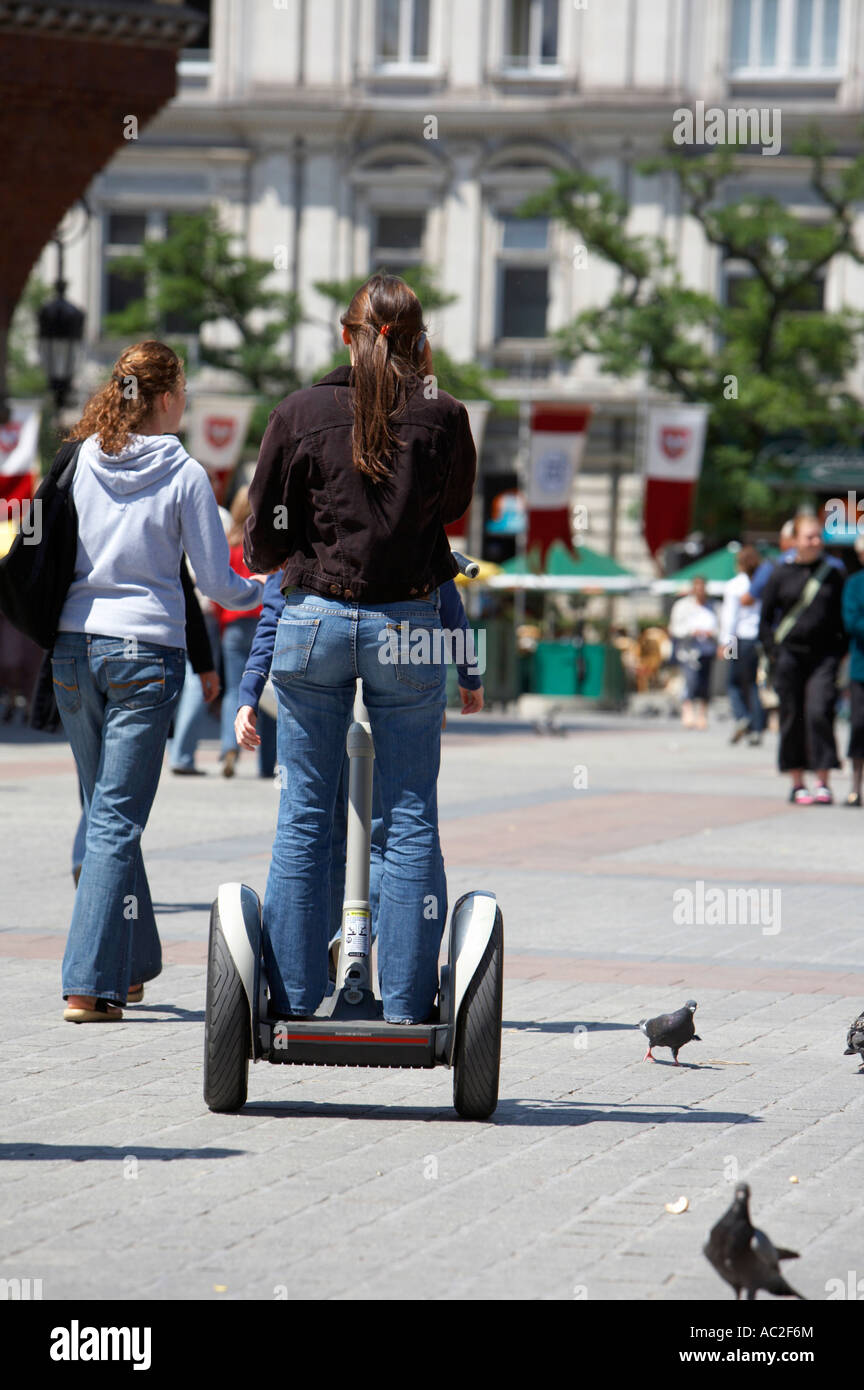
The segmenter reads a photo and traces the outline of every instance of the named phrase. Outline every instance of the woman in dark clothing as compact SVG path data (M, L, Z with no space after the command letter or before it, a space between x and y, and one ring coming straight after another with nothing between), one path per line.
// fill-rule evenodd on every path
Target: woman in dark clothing
M341 321L352 364L285 398L272 414L248 497L253 512L246 524L245 559L250 568L283 569L284 610L277 629L271 670L278 699L277 749L282 781L277 830L263 907L263 947L272 1007L282 1017L314 1015L328 985L329 885L334 814L357 678L362 676L375 747L375 772L386 836L378 909L379 975L385 1020L401 1025L427 1021L433 1008L438 980L437 961L447 908L436 801L441 725L445 704L445 667L440 644L439 588L458 572L443 526L462 517L471 500L477 459L465 407L435 385L420 302L400 277L376 274L357 292ZM410 624L411 642L394 651Z
M862 774L864 770L864 567L847 579L843 592L843 611L844 625L850 641L849 692L850 714L850 735L847 753L852 765L852 784L845 804L851 807L860 807L862 798ZM859 562L864 566L864 535L858 533L855 542L855 549Z
M773 683L779 699L779 769L792 775L791 801L798 805L831 804L833 799L828 783L830 769L839 767L834 732L837 669L847 644L842 615L843 573L823 559L822 528L817 518L804 514L795 521L796 561L776 566L764 590L760 634L761 643L773 665ZM812 794L804 784L804 769L815 770L817 781Z

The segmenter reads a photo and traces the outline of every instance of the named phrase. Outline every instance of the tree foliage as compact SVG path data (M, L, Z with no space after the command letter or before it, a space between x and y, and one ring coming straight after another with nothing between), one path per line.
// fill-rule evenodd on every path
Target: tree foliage
M269 260L234 253L231 234L220 225L217 210L209 209L203 213L174 215L165 239L145 241L139 252L111 259L112 273L145 279L146 293L122 311L106 318L107 332L127 338L147 334L164 337L179 330L197 335L199 362L236 372L257 394L282 396L300 383L283 341L302 316L297 295L267 287L275 267ZM233 327L235 340L232 346L216 345L206 328L222 322Z
M735 145L699 153L670 145L666 153L639 166L640 173L672 176L686 213L698 223L707 242L745 273L729 303L685 285L672 252L663 240L628 231L630 207L606 182L582 171L556 175L550 188L523 203L521 213L554 217L576 232L588 252L618 269L618 283L606 305L582 312L560 335L561 348L568 357L595 354L603 371L622 378L642 371L649 384L683 400L706 402L710 410L705 462L697 501L698 521L719 538L736 534L744 511L776 509L776 497L758 460L762 447L784 435L805 440L814 447L860 439L860 403L847 388L848 375L858 362L864 316L846 307L829 312L819 307L819 278L836 255L864 262L853 231L856 205L864 195L864 152L849 161L832 161L830 148L817 128L811 126L794 145L795 153L807 158L814 216L805 218L775 198L759 194L728 197L730 181L746 182Z

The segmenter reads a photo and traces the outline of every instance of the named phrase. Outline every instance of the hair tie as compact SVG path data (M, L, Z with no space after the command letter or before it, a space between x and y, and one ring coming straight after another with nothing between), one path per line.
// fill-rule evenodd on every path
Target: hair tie
M381 326L379 331L381 335L387 336L391 325L389 324L385 324Z

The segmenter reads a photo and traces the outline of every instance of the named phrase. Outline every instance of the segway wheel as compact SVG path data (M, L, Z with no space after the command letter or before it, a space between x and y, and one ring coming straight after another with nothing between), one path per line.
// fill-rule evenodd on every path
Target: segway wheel
M247 1098L250 1039L250 1020L248 1004L242 982L222 931L217 902L213 903L211 914L209 943L205 1024L204 1098L209 1110L222 1113L241 1109Z
M484 1120L494 1112L498 1101L502 1015L503 973L503 921L498 909L487 947L465 995L458 1018L453 1060L453 1102L457 1113L465 1119Z

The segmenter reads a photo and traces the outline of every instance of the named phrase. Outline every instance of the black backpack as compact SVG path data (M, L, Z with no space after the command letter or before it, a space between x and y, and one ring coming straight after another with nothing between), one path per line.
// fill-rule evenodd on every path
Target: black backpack
M39 486L32 504L39 528L33 536L20 531L6 556L0 560L0 610L10 623L45 650L53 648L60 616L74 572L78 535L77 515L72 497L72 487L81 441L68 441L61 446L48 473Z

